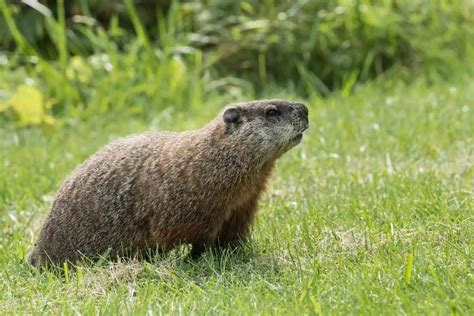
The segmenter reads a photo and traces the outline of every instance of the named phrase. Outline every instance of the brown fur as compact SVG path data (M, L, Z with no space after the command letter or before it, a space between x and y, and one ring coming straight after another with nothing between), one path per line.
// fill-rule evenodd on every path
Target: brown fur
M109 250L112 256L122 255L125 250L140 251L149 247L167 250L184 243L193 244L192 255L197 257L206 246L217 243L224 246L234 245L246 237L253 222L259 199L277 158L299 142L301 134L308 124L306 107L301 104L294 104L281 100L263 100L232 105L202 129L179 133L165 132L136 135L114 141L87 160L70 175L57 194L54 203L28 261L35 265L43 265L48 257L55 264L67 261L74 262L83 255L91 257L99 256ZM278 110L280 114L276 117L270 115L269 108Z

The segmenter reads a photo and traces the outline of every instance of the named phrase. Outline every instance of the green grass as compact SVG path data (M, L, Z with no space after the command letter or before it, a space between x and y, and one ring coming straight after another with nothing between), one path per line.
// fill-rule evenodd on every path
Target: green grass
M11 43L0 51L0 313L129 314L225 314L474 314L474 167L474 84L472 80L472 6L469 2L383 1L249 1L239 5L213 0L206 6L177 2L151 28L129 0L123 8L131 23L130 28L121 28L114 12L109 27L89 26L69 20L67 1L59 1L57 17L45 17L28 9L27 16L0 0L0 41ZM187 260L187 246L149 262L100 263L63 276L31 270L24 262L24 256L35 240L58 187L72 169L113 138L148 130L186 130L200 127L212 118L225 103L265 97L279 97L307 102L310 108L310 128L301 145L281 158L265 198L261 201L259 217L249 243L240 251L217 258L208 252L198 261ZM22 123L51 122L54 117L55 124L20 128ZM376 76L376 82L359 85ZM470 69L460 72L459 63Z
M199 127L207 122L230 97L204 93L194 106L187 109L173 108L148 110L135 115L118 111L94 115L82 120L69 115L52 126L19 129L5 122L0 132L0 313L109 313L144 314L151 309L156 314L208 314L212 313L249 314L414 314L474 314L473 248L474 232L474 167L474 82L467 77L430 86L416 80L410 86L382 81L364 87L348 97L315 98L306 101L310 107L310 128L301 145L287 154L280 160L267 194L261 202L260 213L250 242L240 252L216 258L209 252L196 262L187 260L185 247L152 262L120 262L80 268L77 272L64 277L30 270L24 262L25 253L33 244L55 192L69 172L89 155L113 138L147 130L181 130ZM138 107L149 108L146 98L132 95L128 102ZM98 91L98 98L116 100L114 91ZM289 93L268 91L262 95L296 98Z
M115 47L126 49L137 39L143 46L162 49L161 59L170 53L185 60L197 50L203 53L202 67L220 76L231 76L249 81L260 89L275 81L282 85L290 83L300 93L306 92L302 82L310 82L315 92L326 96L333 89L352 91L355 84L370 80L390 69L409 69L410 73L417 72L429 78L453 76L453 63L470 60L474 54L474 2L467 0L338 0L312 1L303 0L239 1L219 0L197 1L142 0L112 1L94 0L42 1L50 10L36 9L32 2L0 0L0 50L13 51L15 47L24 54L39 56L47 60L58 59L64 68L69 56L79 55L84 56L103 51L104 41L97 41L97 36L105 34Z

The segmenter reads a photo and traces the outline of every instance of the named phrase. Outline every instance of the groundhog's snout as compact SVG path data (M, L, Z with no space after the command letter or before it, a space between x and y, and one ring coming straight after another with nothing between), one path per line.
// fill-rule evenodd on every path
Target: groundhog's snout
M309 114L308 107L305 105L301 103L294 103L293 105L295 110L296 110L300 119L301 119L303 131L307 129L309 125L308 114Z
M299 111L305 116L307 117L308 115L308 109L306 105L301 103L295 103L293 104L295 108Z

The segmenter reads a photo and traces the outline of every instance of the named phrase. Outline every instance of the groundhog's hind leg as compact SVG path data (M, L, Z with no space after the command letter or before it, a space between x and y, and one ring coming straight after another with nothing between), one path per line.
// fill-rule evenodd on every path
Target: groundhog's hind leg
M208 242L200 242L192 244L192 248L190 253L190 257L193 259L196 259L200 257L207 249L211 249L214 248L214 241L210 241Z

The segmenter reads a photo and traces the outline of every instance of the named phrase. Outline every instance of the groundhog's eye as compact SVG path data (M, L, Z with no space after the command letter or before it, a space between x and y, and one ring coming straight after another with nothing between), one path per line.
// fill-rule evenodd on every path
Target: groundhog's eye
M280 115L281 113L278 109L274 108L272 108L267 110L266 111L266 115L270 117L275 117Z

